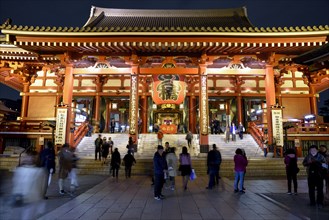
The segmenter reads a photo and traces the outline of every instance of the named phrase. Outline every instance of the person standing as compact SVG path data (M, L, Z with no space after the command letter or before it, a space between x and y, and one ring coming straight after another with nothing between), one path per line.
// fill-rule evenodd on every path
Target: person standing
M234 160L235 168L234 166L235 173L234 188L234 192L246 193L245 192L243 189L244 187L244 180L247 164L248 166L248 160L243 155L243 153L241 149L239 148L237 148L235 152ZM240 191L238 185L240 182Z
M114 142L113 141L110 136L108 139L109 146L109 150L110 156L112 155L113 151Z
M294 190L294 195L297 195L297 189L298 185L297 180L297 174L299 171L299 169L297 165L297 157L295 153L294 149L287 149L286 155L285 156L284 161L286 168L286 174L287 178L288 190L287 194L290 195L292 195L291 186L291 182L293 182Z
M115 132L115 120L113 119L111 119L110 126L110 132L113 133Z
M192 143L193 135L191 131L187 131L189 132L187 133L185 139L187 140L187 144L190 149L191 149L192 145Z
M101 135L102 134L99 134L97 139L96 139L94 143L95 143L95 160L97 160L97 157L100 161L101 159L101 147L103 143L103 141Z
M170 146L169 142L165 142L164 152L165 154L170 152L171 147Z
M120 154L118 150L118 148L115 148L111 158L111 167L113 179L115 176L116 180L117 182L118 180L118 174L121 162L121 158Z
M103 138L102 148L101 146L102 156L102 161L104 165L106 162L107 157L108 157L110 146L109 142L106 141L106 137ZM110 137L109 140L110 142Z
M243 138L243 134L245 130L244 125L243 127L242 122L240 122L238 127L239 137L241 141Z
M230 139L230 126L228 125L226 126L225 135L225 143L228 143Z
M191 157L190 154L189 154L186 146L185 145L182 149L182 153L180 153L179 158L180 165L180 169L179 169L181 172L183 183L183 188L185 192L187 189L188 180L189 180L192 169Z
M324 157L318 151L318 147L315 145L311 145L309 148L309 152L307 156L303 159L303 164L306 169L308 176L308 186L310 203L311 207L316 205L321 208L323 207L324 194L323 193L323 174L322 176L323 167L322 167L326 162ZM315 201L315 187L317 191L317 198Z
M136 161L131 151L129 149L126 155L125 155L123 159L125 167L125 176L126 178L130 178L131 176L131 170L134 163L135 165Z
M234 123L232 123L232 126L230 128L230 132L232 136L232 141L236 141L236 131L237 131L236 127Z
M166 159L164 155L164 149L162 145L158 145L157 150L154 155L153 159L154 173L154 199L156 200L160 200L165 198L163 194L162 196L162 190L164 182L164 176L167 171L167 164Z
M209 180L208 185L206 188L207 189L211 189L214 187L215 183L218 184L219 180L219 170L221 162L222 161L221 154L217 149L216 144L213 144L213 149L207 153L207 172L209 176Z
M324 157L326 161L326 165L323 165L327 167L327 172L324 171L325 175L324 180L325 178L325 194L324 199L325 201L329 201L329 168L328 170L329 162L329 152L327 150L327 146L325 145L320 145L320 149L319 152L323 157L324 155Z
M177 174L176 169L177 171L177 165L178 161L177 157L175 153L176 148L175 147L171 147L169 151L166 155L166 160L168 168L168 171L169 181L165 181L168 183L168 188L169 186L171 190L175 190L175 177ZM169 185L170 183L170 187Z
M159 145L163 146L162 145L162 140L164 136L164 135L161 129L160 129L157 134L158 144Z
M62 196L63 195L67 192L65 191L64 190L64 181L68 176L68 175L71 171L72 167L72 163L73 157L72 153L69 148L69 144L65 143L58 154L59 162L59 178L58 182L59 188L59 192Z

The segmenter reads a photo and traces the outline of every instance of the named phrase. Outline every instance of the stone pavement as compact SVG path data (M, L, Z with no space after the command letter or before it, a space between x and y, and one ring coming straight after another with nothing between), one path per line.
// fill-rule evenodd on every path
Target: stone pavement
M246 194L233 193L233 179L222 178L218 187L211 190L206 190L207 182L207 176L199 176L196 180L189 183L187 191L183 191L181 177L176 177L176 190L163 189L163 193L166 197L163 201L154 200L150 177L144 176L134 176L130 179L119 178L118 183L112 177L89 175L79 177L80 186L75 196L71 197L67 195L61 196L58 193L57 180L55 176L48 192L49 199L42 201L31 209L31 204L20 207L11 207L8 202L10 197L10 174L4 176L5 180L2 186L0 219L39 219L43 220L58 219L84 219L88 220L99 219L168 219L172 220L177 219L276 219L329 219L329 206L321 209L308 206L307 183L305 179L298 179L299 195L286 195L286 179L245 179Z

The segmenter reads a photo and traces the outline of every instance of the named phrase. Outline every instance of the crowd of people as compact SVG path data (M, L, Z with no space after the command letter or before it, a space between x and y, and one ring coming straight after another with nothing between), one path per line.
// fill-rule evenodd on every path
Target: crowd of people
M54 173L58 172L58 184L59 194L63 195L67 194L72 196L79 185L77 175L78 159L75 149L66 144L62 145L56 156L54 146L52 142L47 142L44 148L39 154L29 148L22 156L19 166L14 175L13 194L18 204L23 197L25 201L33 202L42 199L48 199L47 194L47 189ZM171 146L167 141L164 146L159 143L153 157L153 172L152 177L154 188L154 200L160 200L165 199L163 192L163 188L172 190L176 190L176 177L180 174L182 181L182 190L187 192L189 180L195 180L195 175L192 163L192 158L188 150L189 146L183 146L181 151L177 157L176 152L176 147ZM311 145L307 155L303 160L302 165L306 168L310 205L319 207L320 208L324 206L324 198L328 195L329 175L328 170L329 158L329 154L325 145L320 145L320 149L315 145ZM122 158L118 148L114 148L114 144L110 137L107 139L100 134L95 141L95 160L101 160L102 164L106 164L109 158L110 174L114 180L118 182L120 166L124 164L125 178L131 178L132 171L132 167L136 162L134 156L135 142L131 136L128 141L126 153ZM300 170L298 166L298 158L294 149L286 149L284 160L287 182L287 195L298 195L298 181L297 177ZM220 168L222 161L222 156L216 144L212 144L212 148L207 154L206 164L207 164L208 183L206 189L211 190L220 184ZM234 177L233 192L243 194L245 193L244 181L248 164L248 160L245 151L241 148L237 148L233 157L234 165ZM69 187L66 187L66 178L70 180ZM26 184L19 184L22 178L24 179ZM55 165L58 160L58 166Z

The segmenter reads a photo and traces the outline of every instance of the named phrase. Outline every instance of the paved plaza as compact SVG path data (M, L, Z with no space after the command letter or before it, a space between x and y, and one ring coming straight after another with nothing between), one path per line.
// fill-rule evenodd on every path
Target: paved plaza
M319 208L308 206L307 181L304 179L298 179L299 189L298 195L286 195L286 179L247 179L245 183L246 194L233 193L233 179L222 178L218 187L211 190L206 189L208 179L207 176L199 176L196 180L189 183L187 192L183 190L180 176L176 177L176 190L164 189L163 194L167 197L160 201L154 199L151 178L146 176L134 176L127 180L120 176L118 183L113 178L106 176L87 175L79 176L80 184L76 194L72 197L68 195L59 195L56 176L53 180L48 191L49 200L43 200L36 205L29 204L18 207L9 206L12 174L10 173L3 176L5 180L2 186L0 219L40 219L44 220L59 219L84 219L88 220L99 219L147 219L151 220L162 219L186 219L190 220L197 219L294 219L329 219L329 207Z

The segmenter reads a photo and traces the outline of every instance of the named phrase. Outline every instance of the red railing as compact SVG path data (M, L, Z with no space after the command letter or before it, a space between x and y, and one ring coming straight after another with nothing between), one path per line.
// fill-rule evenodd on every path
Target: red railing
M327 123L289 123L294 125L294 127L288 129L288 134L329 134L329 124Z
M40 131L38 132L44 131L42 132L50 131L51 133L52 129L49 125L45 125L49 122L45 120L43 121L37 120L35 121L8 121L0 122L0 131L3 132L31 132L36 131L34 132Z
M86 122L83 122L80 126L79 125L75 131L74 130L73 137L73 147L76 148L77 146L86 134L87 133L89 128L88 129L88 124L90 123Z
M248 125L248 132L254 139L258 145L259 147L263 149L263 146L264 134L261 128L260 128L253 122L249 122Z

